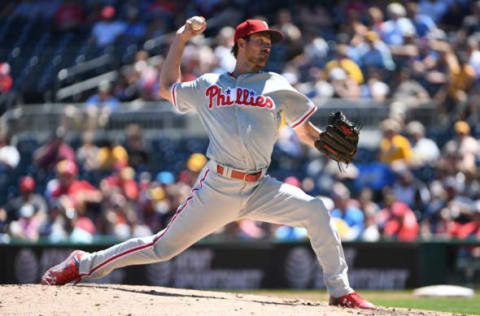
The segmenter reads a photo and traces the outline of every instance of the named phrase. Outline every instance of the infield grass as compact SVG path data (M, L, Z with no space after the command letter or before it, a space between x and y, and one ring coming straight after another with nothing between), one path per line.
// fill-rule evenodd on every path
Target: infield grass
M373 303L380 306L418 309L473 315L480 315L480 296L478 293L472 298L463 298L451 297L437 298L415 297L412 295L412 291L359 291L361 295ZM278 297L295 298L312 301L328 301L328 295L325 291L309 290L258 290L256 291L236 291L250 294L272 296Z

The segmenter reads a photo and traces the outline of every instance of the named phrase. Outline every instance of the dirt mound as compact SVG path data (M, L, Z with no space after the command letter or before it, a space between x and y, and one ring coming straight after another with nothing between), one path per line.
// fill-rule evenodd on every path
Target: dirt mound
M103 316L112 315L167 315L171 316L236 315L243 316L256 315L260 316L303 315L327 316L344 315L421 315L425 316L438 315L451 315L453 314L408 310L404 309L382 308L375 312L369 311L345 309L330 306L325 302L313 302L296 299L291 299L241 294L144 286L134 286L105 284L81 284L74 286L45 286L34 284L28 285L0 285L0 315L99 315Z

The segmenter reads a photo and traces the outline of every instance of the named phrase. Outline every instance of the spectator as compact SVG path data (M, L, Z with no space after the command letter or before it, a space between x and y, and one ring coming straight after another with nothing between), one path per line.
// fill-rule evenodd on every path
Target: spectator
M175 208L167 192L169 191L169 187L173 185L175 180L173 174L165 171L157 174L156 181L149 181L151 176L149 173L146 180L144 171L141 175L139 184L140 188L139 202L137 206L138 221L148 226L152 232L161 230L170 214L171 210Z
M70 31L79 29L83 24L85 20L85 14L82 6L75 0L64 0L60 6L55 13L54 18L55 28L60 31Z
M450 75L458 71L458 61L451 50L452 49L446 42L432 41L431 47L437 55L438 58L426 61L424 75L424 79L430 94L436 101L443 113L450 112L454 105L445 108L445 100L447 96L450 77Z
M410 144L407 138L406 138L400 134L401 125L396 119L388 119L382 121L381 126L383 133L383 137L380 146L379 160L387 164L391 164L396 161L405 162L403 163L409 164L411 160L412 156L412 152Z
M155 83L157 74L155 69L150 64L148 59L149 53L143 50L139 50L135 55L133 67L128 67L123 70L121 79L117 83L115 88L114 95L123 101L131 101L140 97L145 98L151 97L149 94L151 89Z
M123 32L120 36L120 41L127 44L132 43L137 43L141 41L145 38L147 31L147 26L143 21L138 19L138 9L133 6L128 6L126 15L127 17L127 21Z
M329 76L330 71L336 68L339 68L345 71L349 78L353 80L358 84L362 84L364 80L362 72L358 66L354 61L349 58L347 53L348 47L343 44L337 44L335 50L335 59L330 61L325 65L324 70L324 74L325 78Z
M430 97L427 91L418 81L414 80L411 76L411 71L407 68L400 68L397 72L396 88L395 86L394 91L392 98L395 102L399 102L403 104L406 108L415 108L429 101Z
M179 182L183 182L192 187L193 187L195 180L207 162L207 158L201 153L192 153L186 162L187 169L183 171L179 174Z
M392 72L395 68L395 64L392 58L391 52L389 47L381 40L378 34L374 31L368 31L365 36L366 41L362 43L357 47L355 49L355 53L358 57L358 62L357 62L362 69L375 68L384 69Z
M360 86L353 80L349 78L344 70L340 68L333 68L329 73L328 77L331 84L333 88L333 97L338 97L344 99L353 100L357 100L360 98L361 92Z
M305 42L302 55L299 55L303 58L297 57L292 60L293 64L294 63L299 65L293 67L298 68L303 71L305 67L307 70L311 67L321 67L325 63L325 59L328 54L329 47L327 43L323 38L319 36L314 32L305 32L305 35L303 37ZM284 69L288 68L286 65Z
M454 126L454 129L456 133L456 137L446 143L442 150L444 155L448 155L450 154L455 155L459 158L456 162L455 167L459 170L468 170L475 169L476 163L477 158L480 153L480 145L476 139L470 135L470 128L469 124L464 121L457 121Z
M286 9L279 9L276 15L276 22L277 24L272 27L275 29L279 29L285 36L285 41L281 45L286 45L286 56L287 60L288 60L297 55L302 51L302 33L298 26L293 23L290 11Z
M56 201L50 211L51 224L47 232L49 241L53 243L63 242L67 241L73 243L92 243L94 239L94 235L96 231L95 226L91 219L85 216L80 216L74 208L66 208Z
M374 242L380 240L380 233L376 224L375 219L376 214L380 209L377 203L373 202L373 191L369 188L365 188L360 192L358 200L359 204L359 208L363 211L364 215L364 224L365 228L360 237L362 241Z
M116 170L114 174L103 179L100 184L101 191L103 195L108 198L115 194L119 194L123 196L128 201L134 202L138 200L139 196L139 189L137 184L134 179L135 175L135 172L133 168L126 165L120 164L116 166Z
M476 239L480 239L480 201L476 201L473 205L470 218L468 222L463 224L459 225L456 230L456 236L462 240L470 238Z
M61 205L63 209L67 210L71 209L75 211L77 217L81 217L85 216L88 210L89 204L97 204L101 202L102 198L101 192L89 183L86 181L77 179L78 170L77 166L74 162L67 160L62 160L57 165L57 178L50 181L47 185L47 194L53 202L58 201Z
M140 125L136 124L129 124L126 128L125 134L126 134L125 146L124 146L128 154L128 164L135 169L144 168L148 166L149 162L150 150L146 146L143 137L143 133Z
M351 38L350 43L355 47L362 41L368 30L368 28L363 24L361 20L362 10L364 10L359 8L363 6L366 10L366 6L362 5L352 10L346 10L346 14L338 17L343 20L338 22L340 34L344 34L350 38Z
M116 9L110 5L104 7L101 12L103 20L96 23L93 28L90 41L98 47L104 47L113 44L119 36L125 32L127 25L123 22L115 20Z
M7 110L13 107L15 103L16 99L16 94L12 91L13 85L13 80L10 74L10 65L3 61L0 65L0 116Z
M437 62L439 55L437 51L432 48L432 41L427 38L423 38L418 40L418 54L412 59L410 67L412 71L412 77L419 82L429 91L429 95L432 96L431 90L428 86L428 82L425 78L426 74L429 69L434 67Z
M418 219L424 211L431 199L430 193L427 186L417 179L414 176L407 166L402 163L395 163L393 167L397 177L396 181L392 188L392 191L395 196L397 201L404 203L417 214Z
M74 162L75 160L75 153L72 147L68 145L65 141L66 133L67 132L64 127L59 127L56 131L50 138L48 142L39 148L34 152L34 161L38 167L45 171L52 171L57 165L60 161L67 160Z
M418 236L419 226L417 220L413 211L404 203L397 201L391 193L387 193L385 197L385 208L379 211L376 216L376 221L381 231L383 237L388 238L392 238L399 241L410 242L415 240Z
M432 195L432 199L422 216L422 229L422 234L437 236L452 236L451 223L459 218L463 214L469 212L472 200L462 194L463 188L463 184L455 178L450 176L442 180L437 180L432 183L431 187Z
M369 27L383 38L382 27L382 26L385 22L384 21L384 15L381 9L376 6L372 6L368 8L367 13L367 17L369 25Z
M182 81L189 81L193 80L198 77L200 73L208 72L214 69L215 65L217 61L212 49L206 44L206 38L201 35L192 39L186 46L184 55L182 59L182 74L183 78Z
M412 159L411 164L415 167L421 167L427 165L431 165L440 158L440 151L437 145L433 140L426 137L425 134L425 128L421 122L417 121L412 121L407 125L406 129L407 133L410 137L412 150Z
M15 169L18 165L20 161L20 154L15 146L11 145L11 137L3 132L0 136L0 171L5 169L10 170Z
M468 56L468 64L472 66L475 72L475 77L476 75L477 81L480 77L480 58L479 39L473 36L471 36L467 39L467 43L466 52ZM480 2L479 4L479 15L480 13Z
M82 145L77 149L76 157L78 162L85 171L90 172L95 171L99 169L99 164L98 155L99 149L94 142L95 136L94 131L85 131L82 136Z
M117 193L112 193L106 201L104 211L102 215L102 233L108 235L121 239L125 239L131 237L144 237L151 233L151 230L146 226L138 223L138 219L131 203L126 199L124 195Z
M145 98L145 100L150 100L148 94L142 94L141 87L139 80L139 73L137 73L133 67L127 67L120 72L120 77L116 82L113 94L122 102L126 102L133 101L141 97Z
M235 57L231 54L231 50L233 46L234 40L234 34L235 30L231 27L227 26L222 28L217 36L216 41L217 41L217 45L214 50L214 54L218 59L218 63L219 67L218 72L232 72L234 68L236 61Z
M448 109L452 109L461 119L467 114L466 110L466 106L470 92L476 81L475 69L468 63L468 58L465 53L461 52L458 56L458 63L452 60L452 65L449 74L449 82L447 100L446 99Z
M403 40L402 44L390 46L391 51L394 61L398 66L396 69L404 70L409 70L412 64L419 55L419 49L418 45L419 39L415 36L414 30L410 30L403 34Z
M11 76L10 75L10 66L7 62L3 62L1 63L0 64L0 95L9 93L10 92L13 86L13 81Z
M142 90L141 92L143 97L147 100L151 100L155 101L159 100L159 77L161 69L163 65L164 60L162 56L158 55L153 57L149 59L149 71L143 74L142 79L143 79L142 84Z
M403 45L405 35L415 33L415 28L412 22L406 15L407 15L405 7L402 4L394 2L395 3L390 3L387 7L387 13L391 20L388 20L381 25L381 34L383 39L387 45Z
M116 111L119 107L119 100L111 94L112 90L112 87L110 83L106 81L100 83L98 88L98 92L88 98L84 106L88 117L88 129L94 129L98 125L103 127L108 123L109 117L111 113Z
M20 179L19 186L21 195L10 200L7 204L0 208L0 231L8 230L7 228L10 223L15 223L10 228L10 232L13 233L13 236L34 241L38 239L42 227L46 224L47 216L47 206L44 198L40 195L35 193L35 180L29 176L25 176Z
M331 216L334 218L343 220L348 227L341 236L343 240L353 240L358 238L362 235L364 228L364 215L362 211L352 203L351 199L350 192L347 187L340 182L338 182L333 185L332 192L332 198L335 204L334 208L331 212Z
M382 81L382 76L380 71L376 68L372 68L368 70L368 78L366 84L362 86L362 95L364 98L371 99L378 102L384 102L387 98L390 91L389 87L386 83Z
M120 165L128 165L128 154L126 150L123 146L114 143L110 140L106 139L100 147L98 154L98 159L100 166L100 170L105 172L109 172L113 170L115 166Z
M280 128L278 133L279 137L275 145L281 152L285 154L289 157L291 157L298 160L303 153L303 148L294 130L287 126L285 126Z
M423 37L427 35L430 31L436 28L436 25L433 19L428 15L424 14L420 14L419 11L418 2L410 1L406 3L407 16L413 23L415 27L416 33L419 37Z
M41 225L37 217L34 217L35 211L34 207L28 203L21 206L19 210L20 219L12 221L9 225L9 235L14 239L21 239L36 242L39 237L39 233Z

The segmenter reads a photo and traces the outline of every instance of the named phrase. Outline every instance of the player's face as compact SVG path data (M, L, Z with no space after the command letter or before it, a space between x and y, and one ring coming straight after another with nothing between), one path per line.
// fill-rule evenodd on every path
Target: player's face
M268 60L270 54L271 46L271 41L269 33L259 33L251 35L250 39L246 42L246 46L245 55L248 61L256 66L260 67L264 67Z

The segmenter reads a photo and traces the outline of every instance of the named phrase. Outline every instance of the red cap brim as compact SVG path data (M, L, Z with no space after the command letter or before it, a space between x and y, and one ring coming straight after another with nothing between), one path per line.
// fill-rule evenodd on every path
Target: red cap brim
M270 34L271 42L272 45L276 44L280 42L284 39L284 34L281 32L273 29L269 29L269 30L260 31L251 33L250 35L263 32L268 33Z

